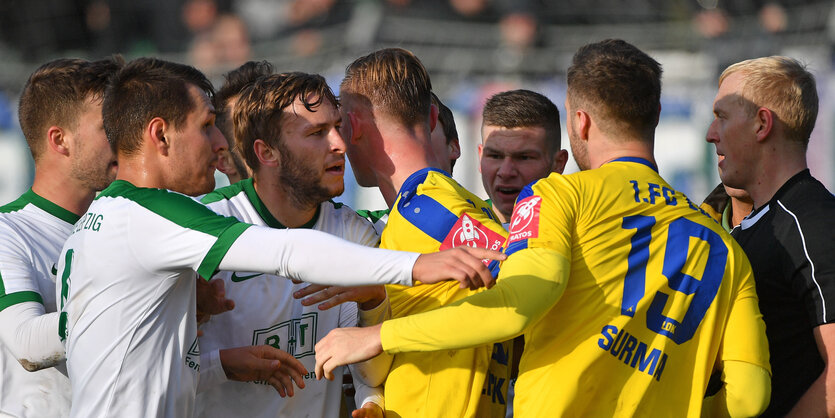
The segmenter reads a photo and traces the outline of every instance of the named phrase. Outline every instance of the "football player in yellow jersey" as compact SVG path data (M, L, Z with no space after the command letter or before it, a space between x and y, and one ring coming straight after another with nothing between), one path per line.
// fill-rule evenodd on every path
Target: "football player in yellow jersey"
M359 361L384 349L389 353L455 349L505 339L525 332L526 344L516 388L515 413L521 417L560 416L698 416L703 413L753 417L765 409L770 393L769 356L750 265L739 246L719 225L658 175L653 154L654 133L660 112L661 66L646 54L622 40L606 40L579 48L568 71L567 122L574 157L583 171L570 175L552 175L520 193L511 222L507 254L496 287L431 312L392 320L374 328L352 328L332 333L317 345L317 375L327 374L335 365ZM715 372L724 384L718 390L711 385L709 404L704 405L709 379Z
M482 113L481 142L478 146L479 158L479 170L493 210L504 227L508 228L516 199L524 187L533 182L548 176L551 172L562 173L568 158L568 152L561 148L560 118L557 106L547 97L529 90L519 89L502 92L491 96L486 102ZM524 347L523 335L513 339L512 358L508 365L511 369L506 400L508 411L512 413L515 379L518 375L519 360Z
M358 184L369 187L378 186L391 211L381 238L381 248L417 251L427 253L463 245L499 250L508 236L488 204L462 187L445 172L432 146L431 133L437 122L438 108L431 104L431 81L421 62L410 51L392 48L380 50L358 59L348 66L340 91L343 137L346 141L346 150ZM491 345L492 339L474 348L432 353L404 353L395 356L385 386L386 411L404 417L469 416L504 416L505 399L509 370L506 366L510 344ZM410 289L400 286L388 286L393 318L431 310L475 293L454 285L425 285ZM477 412L481 396L489 399L490 411ZM502 375L488 374L488 367L493 367Z

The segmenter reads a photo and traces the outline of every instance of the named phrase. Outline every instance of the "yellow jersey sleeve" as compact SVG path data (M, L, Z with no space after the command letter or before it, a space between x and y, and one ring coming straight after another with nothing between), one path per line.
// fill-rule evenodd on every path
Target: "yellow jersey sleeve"
M391 353L415 351L430 351L478 346L487 342L505 340L521 334L528 325L536 321L558 301L564 290L568 276L569 261L564 257L551 249L533 248L519 251L504 262L499 274L500 279L492 289L452 303L448 306L436 310L384 322L381 331L381 339L384 350Z

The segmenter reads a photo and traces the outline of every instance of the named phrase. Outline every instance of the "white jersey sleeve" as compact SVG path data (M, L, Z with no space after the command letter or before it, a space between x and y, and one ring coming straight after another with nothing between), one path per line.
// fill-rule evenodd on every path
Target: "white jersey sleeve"
M64 348L58 337L58 312L45 313L42 305L34 302L24 302L8 307L0 312L0 328L0 344L6 345L22 367L29 372L55 366L64 359Z
M318 284L343 286L381 284L400 284L410 286L412 282L412 267L420 254L385 250L358 245L319 231L294 229L279 230L256 226L245 230L231 246L218 269L233 271L257 271ZM252 256L259 253L259 257Z

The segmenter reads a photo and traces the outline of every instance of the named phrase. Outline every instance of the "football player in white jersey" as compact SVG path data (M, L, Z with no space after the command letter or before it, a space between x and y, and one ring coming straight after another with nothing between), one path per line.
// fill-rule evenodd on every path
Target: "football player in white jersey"
M57 290L60 298L59 332L66 348L68 373L73 390L71 416L168 417L192 417L201 366L207 370L205 381L215 380L211 373L222 373L232 380L269 382L281 393L293 391L291 378L301 387L303 367L291 356L267 344L220 351L210 364L201 364L195 317L195 274L208 279L218 270L265 273L325 284L363 284L433 282L454 277L463 287L490 284L492 278L479 259L503 257L493 252L468 249L428 255L387 251L360 246L318 231L276 229L250 225L216 214L186 195L198 195L213 190L218 153L226 147L222 135L217 135L210 97L214 89L204 75L190 66L142 57L127 64L114 76L105 93L103 105L104 128L120 163L117 179L96 198L68 238L59 257Z
M277 228L307 228L323 231L363 245L377 246L379 238L371 223L359 216L349 207L329 200L344 191L345 144L338 131L341 121L336 105L337 101L323 77L304 73L286 73L262 77L241 92L235 105L234 118L237 144L253 173L253 177L214 191L201 200L214 211L249 223ZM229 297L238 302L234 310L214 317L202 326L203 334L199 341L204 354L219 349L245 345L268 344L291 353L311 371L315 363L313 345L331 329L344 326L356 326L359 313L360 325L375 325L389 309L383 286L366 286L328 290L358 303L343 303L334 309L324 310L306 306L293 298L294 292L306 286L253 272L220 272ZM342 380L316 381L311 374L305 381L305 388L290 398L281 398L268 386L255 383L225 382L199 394L196 409L199 417L226 417L242 413L254 417L338 416L341 404ZM390 364L390 356L380 356L374 360L382 364L364 363L353 368L358 394L363 393L364 382L376 386L382 383ZM383 416L380 404L382 392L378 390L370 403L360 396L356 403Z
M107 80L122 65L118 58L92 62L79 59L58 59L45 64L32 73L24 88L19 101L20 124L35 163L35 175L32 187L16 200L0 207L0 375L0 415L19 417L68 416L70 406L70 387L64 363L64 351L57 334L58 318L55 289L55 267L61 247L81 214L87 209L96 192L106 187L116 176L116 164L102 128L102 99Z

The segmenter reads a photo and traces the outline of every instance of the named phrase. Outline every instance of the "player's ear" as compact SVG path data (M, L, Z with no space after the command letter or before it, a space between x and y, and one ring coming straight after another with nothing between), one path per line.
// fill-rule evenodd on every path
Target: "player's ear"
M68 156L70 152L67 142L66 133L63 128L56 126L51 126L47 131L47 137L48 147L54 151L58 153L63 155Z
M431 104L430 107L430 132L435 131L433 130L437 127L437 123L438 119L439 109L435 104Z
M755 115L755 125L757 141L763 141L769 135L773 128L773 124L774 118L773 112L769 109L765 107L760 107L757 111Z
M274 167L278 166L279 156L277 150L261 139L256 139L253 144L253 149L257 158L258 158L260 166Z
M590 116L586 111L582 110L577 110L575 113L575 121L577 122L580 139L587 141L589 137L589 132L592 124L592 120Z
M554 172L562 174L567 163L568 159L568 153L565 149L561 149L554 154L553 159L551 172Z
M348 141L355 143L357 139L361 136L362 132L360 120L358 115L354 112L346 112L347 118L348 120L342 122L348 124L348 126L343 126L343 131L341 132L343 135L343 140Z
M460 144L458 138L454 138L448 142L447 145L449 156L451 160L457 160L461 155Z
M166 138L166 132L169 131L169 125L162 117L154 117L147 125L145 135L151 146L155 149L162 155L167 156L170 148L170 142L169 138Z

